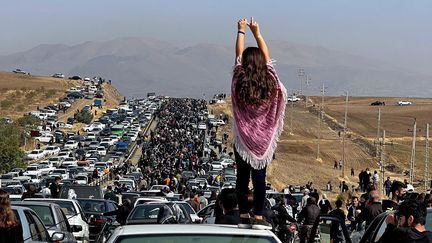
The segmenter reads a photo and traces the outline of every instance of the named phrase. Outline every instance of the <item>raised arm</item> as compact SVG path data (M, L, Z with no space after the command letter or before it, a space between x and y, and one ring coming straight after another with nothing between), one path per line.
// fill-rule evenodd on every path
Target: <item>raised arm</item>
M242 55L242 54L244 50L244 43L245 33L248 23L247 24L247 19L240 19L238 22L238 29L236 43L236 58Z
M257 22L251 16L251 21L248 25L255 38L256 41L259 49L260 49L264 56L266 62L267 64L270 60L270 57L268 48L260 32L259 26Z

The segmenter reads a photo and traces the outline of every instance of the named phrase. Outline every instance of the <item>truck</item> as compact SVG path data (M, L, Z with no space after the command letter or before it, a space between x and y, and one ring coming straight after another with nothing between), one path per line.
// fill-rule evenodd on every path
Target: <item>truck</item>
M127 151L128 149L129 144L130 142L126 140L119 140L116 144L116 150L119 151Z
M100 99L95 99L94 102L94 106L101 108L102 106L102 100Z

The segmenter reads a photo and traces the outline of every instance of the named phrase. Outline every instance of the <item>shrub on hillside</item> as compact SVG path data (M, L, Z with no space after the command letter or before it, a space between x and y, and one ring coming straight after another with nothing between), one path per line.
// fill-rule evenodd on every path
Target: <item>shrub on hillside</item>
M0 104L1 108L4 109L8 109L12 107L14 103L12 100L7 99L0 102Z
M12 125L0 125L0 173L9 172L12 168L21 167L24 165L23 162L24 152L20 148L20 143L21 135L22 131L16 126Z
M47 99L53 97L57 92L57 90L51 89L49 90L45 93L45 96Z
M36 126L40 124L40 119L32 115L24 115L24 116L17 119L16 123L20 126L24 127L29 126Z
M91 122L93 118L93 114L90 112L86 111L83 111L76 113L75 116L76 121L79 122L88 124L91 123Z

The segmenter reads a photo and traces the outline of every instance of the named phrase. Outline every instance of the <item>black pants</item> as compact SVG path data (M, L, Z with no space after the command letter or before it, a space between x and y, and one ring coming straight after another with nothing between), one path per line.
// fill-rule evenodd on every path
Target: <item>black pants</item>
M253 168L246 162L240 156L234 148L235 158L237 169L236 192L238 201L239 209L240 214L244 214L249 213L250 210L248 201L249 181L252 173L252 181L254 190L253 193L253 206L255 215L263 215L263 211L265 198L266 188L265 180L266 174L266 167L260 170L257 170Z

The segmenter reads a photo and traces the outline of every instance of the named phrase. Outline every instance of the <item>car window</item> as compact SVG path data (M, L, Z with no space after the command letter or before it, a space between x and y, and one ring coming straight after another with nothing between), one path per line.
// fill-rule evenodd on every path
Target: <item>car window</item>
M44 240L46 234L45 229L41 230L40 229L37 224L39 223L42 227L43 227L41 222L36 222L38 221L37 217L34 216L32 212L28 210L24 210L24 213L27 220L29 226L30 236L32 240L36 241L40 241Z
M51 210L49 206L30 205L27 205L25 206L30 208L37 214L44 224L44 225L48 227L56 225L55 224L55 222L54 217Z
M54 203L55 203L61 207L63 211L66 215L70 215L71 216L76 214L77 213L74 206L72 202L68 201L54 201Z
M115 204L111 202L108 202L107 205L107 212L115 211L117 208Z
M48 231L46 229L43 224L37 216L32 212L30 212L33 217L35 223L37 227L38 233L40 237L41 241L49 241L50 239Z
M373 242L379 242L379 241L384 233L387 226L386 220L383 220L381 225L380 225L378 230L376 234ZM385 219L387 218L386 216Z
M86 200L79 200L79 202L83 209L85 213L89 212L89 213L93 212L100 213L107 212L106 209L106 207L104 203L100 201Z
M61 231L70 231L69 227L68 226L67 219L62 211L60 207L56 207L55 209L58 217L58 226L60 227Z

